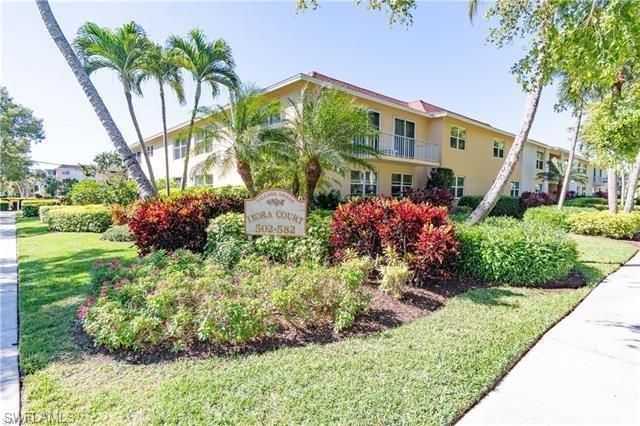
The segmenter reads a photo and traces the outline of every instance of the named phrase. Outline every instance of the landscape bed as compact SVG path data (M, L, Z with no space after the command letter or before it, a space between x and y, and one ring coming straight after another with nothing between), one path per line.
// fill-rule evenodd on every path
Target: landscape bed
M77 337L76 310L87 296L90 267L98 259L122 258L124 262L133 261L137 253L130 243L101 241L99 234L84 233L64 234L47 232L46 226L31 218L19 218L21 369L24 375L24 412L58 412L66 421L82 423L173 423L183 421L225 423L342 422L418 423L439 424L451 422L493 385L539 336L568 312L588 293L590 287L573 290L548 290L507 287L475 288L458 294L449 286L425 289L434 295L415 295L426 300L419 312L406 310L406 317L389 326L409 321L414 322L366 336L349 335L331 343L310 343L303 347L291 347L225 356L182 356L172 360L142 359L128 360L86 347L87 340ZM580 260L577 270L593 285L629 258L637 249L628 243L574 235Z

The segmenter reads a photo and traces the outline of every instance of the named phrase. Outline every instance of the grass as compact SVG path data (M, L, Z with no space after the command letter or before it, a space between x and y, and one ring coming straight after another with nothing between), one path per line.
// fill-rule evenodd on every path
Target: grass
M100 242L98 234L45 234L35 221L20 219L21 323L21 357L30 366L24 378L25 413L56 413L68 422L121 424L200 423L353 423L357 424L386 423L442 424L451 422L498 380L515 360L547 329L574 307L590 289L554 291L506 287L473 290L452 299L435 314L399 328L367 337L351 338L332 344L283 349L265 353L212 358L200 360L188 359L137 366L108 356L83 353L72 341L71 332L75 308L85 296L88 269L96 258L121 256L129 259L135 254L127 243ZM596 283L634 253L636 248L624 243L587 237L576 237L583 262L580 267L592 283ZM53 322L47 311L58 312Z

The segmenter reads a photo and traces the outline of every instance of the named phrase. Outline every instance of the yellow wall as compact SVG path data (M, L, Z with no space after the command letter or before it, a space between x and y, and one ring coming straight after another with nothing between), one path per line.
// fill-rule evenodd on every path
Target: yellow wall
M493 138L504 140L505 144L504 155L505 159L514 139L500 133L460 120L447 116L436 119L441 122L440 128L442 141L442 167L452 168L456 176L465 176L465 195L484 195L488 191L504 161L504 158L496 158L493 154ZM465 151L451 148L449 138L451 126L457 126L466 129L467 137ZM508 182L520 180L520 162L519 160ZM510 191L510 184L507 184L502 194L509 195Z

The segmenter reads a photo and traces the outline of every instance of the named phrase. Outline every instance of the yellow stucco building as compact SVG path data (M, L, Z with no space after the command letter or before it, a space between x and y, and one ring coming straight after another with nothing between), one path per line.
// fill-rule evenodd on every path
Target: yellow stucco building
M370 161L375 171L353 169L347 176L333 176L334 186L343 196L369 194L395 195L407 187L423 188L433 167L445 167L454 170L455 180L452 190L457 198L463 195L484 195L490 187L514 140L514 134L420 100L403 101L315 72L294 75L265 89L267 96L283 100L283 119L293 114L289 102L298 98L304 86L320 86L336 88L349 94L369 109L371 120L379 128L379 136L369 142L379 150L381 157ZM548 167L548 160L555 158L566 159L569 151L529 139L504 191L504 195L519 195L526 191L542 191L556 193L558 185L538 180L536 175ZM586 185L572 182L569 189L582 194L589 194L606 187L606 173L600 169L594 169L585 158L577 156L577 164L590 179ZM178 179L182 174L186 146L176 142L176 136L189 123L184 123L169 130L170 176ZM243 184L239 176L233 171L224 176L213 169L205 174L190 173L189 185L203 185L218 186ZM144 140L156 178L164 177L164 159L161 133ZM192 151L190 163L195 168L217 145L203 141L195 141L191 145L204 144L202 155ZM140 156L140 144L134 144L131 149Z

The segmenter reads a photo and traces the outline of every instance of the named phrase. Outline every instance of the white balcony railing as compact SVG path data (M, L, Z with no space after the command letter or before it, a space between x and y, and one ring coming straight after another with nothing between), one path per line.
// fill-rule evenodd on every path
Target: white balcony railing
M598 185L603 185L607 183L607 178L604 176L595 176L593 180L593 184Z
M380 155L401 158L433 162L440 162L440 148L439 144L387 133L380 132L377 137L369 138L359 138L356 142L368 145L378 150Z

